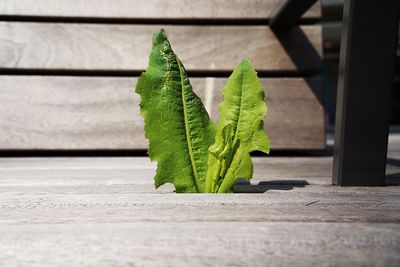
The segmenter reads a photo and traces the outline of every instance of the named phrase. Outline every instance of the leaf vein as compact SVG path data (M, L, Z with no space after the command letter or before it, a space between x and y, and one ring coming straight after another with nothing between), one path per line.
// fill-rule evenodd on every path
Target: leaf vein
M181 61L177 60L181 81L181 87L182 97L183 109L185 125L185 130L188 147L190 159L192 164L192 168L195 182L196 189L198 192L200 191L199 180L196 163L194 158L193 149L190 133L188 116L187 111L187 104L184 92L184 85L183 83L184 79L182 71L182 67L180 62Z

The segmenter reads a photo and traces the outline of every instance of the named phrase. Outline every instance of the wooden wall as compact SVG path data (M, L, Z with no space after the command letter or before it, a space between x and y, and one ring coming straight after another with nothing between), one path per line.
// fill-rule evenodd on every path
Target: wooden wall
M269 112L265 123L273 149L322 149L325 144L323 110L321 103L321 82L312 77L321 70L321 27L317 24L311 24L321 17L318 4L308 11L301 20L302 25L282 34L274 33L268 26L268 20L281 0L209 0L205 1L185 0L162 1L158 0L135 1L121 0L65 0L61 1L41 0L0 0L0 150L145 150L147 145L143 135L143 122L138 113L138 97L133 91L137 77L146 67L153 33L162 27L166 29L174 49L185 65L196 91L203 99L213 118L218 119L218 104L221 100L221 90L232 69L245 57L249 57L262 78L266 90Z

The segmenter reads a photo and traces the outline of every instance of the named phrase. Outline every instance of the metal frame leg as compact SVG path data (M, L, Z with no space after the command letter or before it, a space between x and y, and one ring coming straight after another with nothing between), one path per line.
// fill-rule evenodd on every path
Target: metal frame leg
M371 0L346 0L344 7L343 26L340 56L336 117L334 155L333 175L332 184L347 186L377 186L384 185L389 121L390 92L392 87L395 53L398 30L400 1L396 0L375 1Z

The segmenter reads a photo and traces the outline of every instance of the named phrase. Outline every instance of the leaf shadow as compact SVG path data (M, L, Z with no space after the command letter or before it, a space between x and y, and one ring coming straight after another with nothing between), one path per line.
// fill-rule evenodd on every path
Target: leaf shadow
M234 192L237 193L264 193L268 191L269 190L282 190L286 191L291 190L297 187L301 188L306 186L310 184L305 180L284 180L262 181L260 182L256 185L252 185L249 181L245 180L238 180L234 188Z

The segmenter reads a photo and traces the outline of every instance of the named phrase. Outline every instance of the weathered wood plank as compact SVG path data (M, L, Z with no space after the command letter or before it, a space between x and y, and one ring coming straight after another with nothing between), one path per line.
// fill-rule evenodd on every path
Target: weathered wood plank
M77 224L31 224L3 225L0 229L0 246L3 252L0 257L3 266L15 266L23 264L31 266L160 266L263 266L267 264L271 266L397 266L400 260L400 224L313 223L274 223L258 222L245 223L241 222L177 223L144 222L140 223L98 224L93 223Z
M196 194L139 194L134 190L125 193L112 191L114 186L107 186L110 190L103 193L93 191L87 194L68 191L72 187L64 187L65 191L58 193L42 191L43 187L30 187L30 192L21 192L17 194L18 188L11 192L0 193L0 223L36 223L40 222L53 223L83 223L87 222L106 223L140 222L145 221L180 222L201 221L254 221L333 222L359 222L400 223L400 191L398 186L396 192L384 191L378 192L357 189L347 190L341 190L333 186L308 186L315 189L306 190L307 186L298 190L282 189L271 189L265 194L234 194L218 195ZM127 188L133 189L133 185Z
M100 158L96 157L82 158L0 158L0 187L27 186L52 186L112 185L114 186L123 185L152 185L156 167L156 163L151 163L147 157L114 157ZM252 160L254 164L254 173L253 184L268 181L294 181L296 184L303 180L312 185L325 185L330 184L330 180L332 173L332 157L253 157ZM389 149L389 158L386 173L390 176L394 176L400 172L400 167L398 163L400 155L393 153ZM372 191L386 190L390 190L391 187L380 187L376 188L371 188ZM153 192L153 187L149 186L150 191L145 192ZM366 191L369 187L358 189Z
M130 190L135 193L154 193L153 178L156 168L156 163L151 163L147 157L114 157L100 158L96 157L82 158L0 158L0 188L5 189L1 192L13 192L13 190L9 191L5 188L15 188L18 192L23 187L43 187L43 192L59 189L44 188L48 186L65 187L72 187L71 190L81 187L81 192L91 193L93 189L81 186L116 186L110 190L114 191L123 186L127 186L122 190ZM292 157L288 158L284 157L253 158L254 166L254 173L253 184L268 181L284 180L296 183L304 181L313 185L324 185L329 184L331 175L332 157ZM156 192L172 192L173 186L164 186ZM393 167L392 173L396 172L397 168Z
M0 22L0 53L0 68L15 69L100 70L143 70L147 65L149 51L151 47L152 34L162 27L152 25L84 24ZM272 31L267 26L165 26L174 49L188 70L206 71L213 70L231 71L244 57L250 58L257 71L314 71L319 70L321 63L321 26L302 26L300 31L293 31L285 36L279 41ZM304 41L306 37L310 40L310 44ZM285 44L284 48L281 43Z
M392 190L374 192L373 190L359 190L356 187L351 190L338 190L331 186L326 190L321 185L318 190L302 190L309 186L305 186L295 191L280 189L272 189L265 194L156 194L142 194L138 193L132 194L97 194L92 192L91 194L62 194L50 193L46 195L36 194L29 194L19 195L12 193L3 193L0 199L0 208L4 210L31 209L39 209L56 207L65 208L73 207L80 208L88 206L101 209L107 207L112 207L117 208L142 206L155 207L193 206L194 207L217 206L250 206L279 207L283 206L300 207L307 205L311 205L315 207L338 206L359 208L364 207L374 207L380 204L384 206L381 208L389 207L400 208L399 187L395 186L395 192L389 192Z
M252 186L241 185L237 186L238 191L249 192L267 192L265 194L205 195L200 194L160 195L146 193L169 193L173 191L173 186L165 186L155 192L153 185L154 164L150 164L147 158L34 158L0 159L0 208L7 217L0 217L2 221L23 220L19 216L29 214L35 218L51 213L56 220L63 220L72 214L83 213L76 218L92 218L105 209L119 209L124 220L129 217L125 212L141 214L141 218L132 220L165 220L175 217L173 210L183 207L197 207L192 215L178 217L182 220L191 220L205 211L202 207L212 206L214 210L221 210L219 219L223 220L225 215L231 220L242 220L244 206L252 206L246 209L247 220L291 220L328 221L363 221L396 222L400 220L398 209L400 209L400 186L394 186L373 188L367 187L342 188L329 185L330 181L332 157L280 158L272 157L270 158L253 158L255 165L255 175ZM166 217L158 217L158 209L164 209L167 205L172 213L165 214ZM231 211L237 208L233 215L223 213L225 207ZM153 208L147 214L140 208L144 206ZM400 166L392 166L390 172L399 172ZM264 207L265 211L247 213L257 208ZM211 214L206 213L200 217L208 218ZM310 216L310 208L316 216ZM93 211L88 211L85 207L90 207ZM64 209L58 216L60 208ZM105 217L105 221L111 220ZM119 220L118 216L113 218Z
M143 131L143 121L139 114L139 97L133 91L136 79L125 78L30 76L0 76L0 134L0 149L147 149L147 144ZM265 125L270 137L273 149L322 149L325 145L323 109L314 92L320 92L320 85L318 81L297 79L261 79L266 89L266 100L269 107L269 112ZM227 79L217 78L194 78L191 83L203 101L214 119L219 118L217 104L222 100L221 91Z
M83 175L78 177L73 173L67 177L59 175L55 171L53 175L49 175L45 173L41 179L37 172L31 175L32 183L28 179L28 175L18 183L14 183L10 182L11 178L19 179L18 175L12 176L7 175L7 177L0 188L0 193L4 195L24 195L22 194L35 195L70 194L76 194L80 195L89 194L150 194L154 193L161 194L174 193L174 188L172 184L166 184L157 189L154 188L153 178L155 172L146 174L146 179L140 179L136 176L124 177L120 177L111 176L107 179L103 178L98 181L94 178L90 180ZM387 194L394 194L399 192L399 188L393 185L383 189L379 189L360 187L353 188L350 190L336 188L327 184L330 180L327 178L295 178L283 180L272 177L263 177L263 180L256 176L250 185L238 184L235 188L235 193L267 193L285 191L308 193L312 195L315 193L325 193L329 195L334 194L343 193L346 197L356 192L368 200L368 195L377 200L371 200L375 203L380 204L381 196ZM399 177L396 184L399 185L400 181ZM391 206L390 202L384 204Z
M33 16L87 18L146 19L269 19L276 6L281 0L206 0L199 1L195 0L171 0L167 1L159 0L137 0L133 1L127 0L65 0L61 1L41 0L35 0L35 2L27 0L0 0L0 14L11 16ZM304 15L305 18L320 18L321 14L319 2Z
M332 157L255 157L256 184L261 181L272 182L265 194L226 194L218 195L196 194L169 194L171 187L161 189L162 194L153 193L152 182L155 166L145 157L125 158L0 158L0 249L0 261L3 266L27 265L34 266L71 266L75 265L96 266L152 266L156 265L191 266L215 265L222 266L264 266L267 261L268 265L285 266L358 266L397 266L400 261L400 186L372 188L342 187L329 186ZM400 166L394 162L387 162L391 172L399 172ZM389 151L397 145L395 138L390 138ZM208 250L209 244L213 244L212 249Z
M9 170L1 171L2 176L0 182L1 187L0 192L13 192L5 188L32 186L44 187L41 192L61 192L62 188L51 188L51 186L62 187L71 187L70 191L77 188L79 192L88 193L93 192L94 189L88 188L78 188L81 186L115 186L112 190L114 191L129 185L128 192L137 193L172 192L173 188L169 186L154 190L153 179L155 173L155 169L151 170L135 169L126 170L110 169L94 169L68 170L64 169L56 170L26 170ZM254 175L251 183L258 186L249 190L248 185L242 185L238 187L238 191L243 192L261 192L276 188L291 188L304 187L305 184L314 185L326 185L330 183L331 174L331 165L321 166L321 168L330 168L326 173L323 169L324 176L313 176L307 174L307 168L301 167L297 165L289 167L288 173L273 168L274 164L267 164L268 167L262 168L256 165ZM389 163L387 172L389 184L400 184L400 171ZM274 166L286 167L290 165L289 161L287 164L278 164ZM299 173L289 173L290 170L295 170L297 166ZM378 192L382 189L376 188L370 190L372 191L377 190ZM392 187L389 187L383 190L391 191ZM356 188L363 191L367 189L360 188ZM26 193L28 189L22 191ZM17 191L22 190L20 187ZM394 187L393 190L398 190Z

